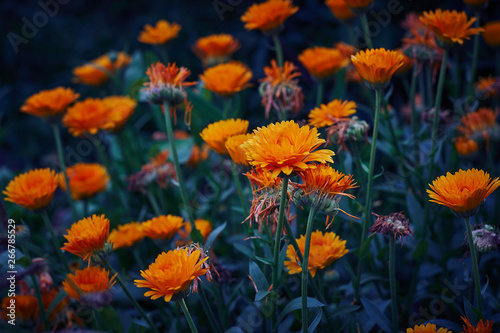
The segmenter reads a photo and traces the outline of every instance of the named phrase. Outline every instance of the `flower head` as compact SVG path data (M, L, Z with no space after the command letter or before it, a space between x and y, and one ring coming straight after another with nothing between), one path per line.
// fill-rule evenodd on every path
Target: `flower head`
M326 141L320 138L316 128L307 126L299 127L299 125L293 121L282 121L284 122L271 124L254 130L254 136L240 146L245 152L250 165L267 172L271 172L275 176L279 175L282 171L285 175L290 175L292 172L303 171L309 168L314 168L313 162L323 163L328 162L332 162L333 151L325 149L315 150Z
M127 247L130 247L142 240L145 236L143 231L143 227L142 223L138 222L131 222L119 226L111 231L108 237L108 242L112 243L114 250Z
M402 242L404 237L413 236L413 231L409 225L409 219L403 214L400 212L398 213L394 213L387 215L380 215L374 214L377 218L374 224L370 227L369 231L373 233L378 233L382 235L386 235L393 236L395 240L398 236Z
M58 186L58 177L54 170L47 169L35 169L17 176L12 180L8 184L4 191L2 192L5 196L5 200L12 202L31 210L42 208L48 205L52 200L54 193Z
M95 214L90 217L85 218L71 225L71 229L67 230L67 235L64 235L67 241L62 249L78 256L85 260L89 259L94 254L107 250L105 247L109 232L109 225L110 221L103 215L95 215Z
M228 34L218 34L216 35L212 35L205 37L199 38L193 48L193 50L197 57L200 58L205 66L209 66L225 62L230 58L232 54L240 48L240 45L237 39Z
M363 140L368 142L367 134L369 126L367 122L360 120L355 116L354 117L345 119L345 120L337 122L326 129L327 137L328 137L327 144L328 145L332 142L334 142L342 148L347 150L347 142L352 141L359 141Z
M248 30L258 29L264 32L271 32L275 30L279 30L282 26L285 20L298 11L298 7L293 6L292 0L268 0L268 1L250 6L241 18L241 19L245 24L245 28Z
M413 327L415 328L407 328L406 333L452 333L445 328L441 328L437 329L436 325L428 323L427 325L423 325L423 324L419 326L417 325Z
M32 326L37 321L39 314L39 309L38 302L36 297L30 294L23 295L15 295L12 297L3 297L1 305L0 317L5 320L9 320L8 314L10 314L10 309L8 308L12 303L12 299L15 303L15 317L18 321L27 326Z
M182 217L171 215L162 215L146 221L142 223L142 228L144 236L148 237L152 239L163 239L172 238L185 224Z
M473 140L466 137L459 137L454 140L455 142L455 147L459 155L463 156L467 156L472 154L478 151L478 144Z
M170 23L165 20L159 20L154 27L148 24L145 25L138 38L139 42L147 44L152 44L154 45L163 44L177 37L179 32L181 29L180 25L176 23Z
M493 225L484 224L476 224L472 226L472 239L477 251L482 253L487 252L499 247L500 243L500 235ZM464 243L463 243L466 248L466 256L470 253L470 249L467 232L464 236Z
M460 170L454 174L448 172L446 176L441 176L434 180L427 191L431 201L449 207L456 216L461 217L469 217L476 214L479 206L496 188L500 186L500 178L491 179L489 174L482 170L470 169L468 171Z
M355 102L351 101L344 101L336 99L326 104L322 104L318 107L310 111L309 116L309 124L318 128L330 126L342 120L355 113L357 106Z
M475 140L477 142L485 141L487 149L489 147L490 140L496 141L500 139L500 127L496 120L498 114L498 110L494 111L488 108L479 108L477 111L471 112L461 117L462 123L457 129L466 138Z
M345 247L346 241L339 238L339 236L332 232L328 232L324 233L318 230L311 233L310 254L308 265L308 267L311 274L314 277L318 269L323 269L330 265L335 261L339 259L350 251ZM300 262L293 246L289 244L286 254L287 256L284 264L290 274L297 274L302 272ZM297 241L299 248L302 254L304 253L305 245L305 235L302 235Z
M67 111L63 118L63 123L68 129L71 134L76 137L81 136L85 133L88 133L94 135L100 130L112 130L118 117L115 115L111 118L108 106L101 99L91 98L87 98L86 100L76 103L71 107Z
M492 98L496 96L498 96L500 89L500 82L498 78L497 77L489 76L490 77L480 78L479 80L475 85L476 95L482 99Z
M414 63L413 59L409 57L400 49L399 49L395 51L403 55L403 65L396 70L395 74L399 74L400 75L405 73L409 71L412 67Z
M65 112L71 103L78 99L80 95L69 88L59 87L51 90L44 90L29 97L25 102L21 108L21 112L27 113L39 117L51 117L60 115Z
M108 110L108 117L113 124L111 128L107 129L108 131L113 132L119 131L134 112L137 105L137 102L133 99L127 96L112 96L102 99L103 103L107 106Z
M247 166L249 164L246 158L246 154L240 146L249 139L253 137L253 134L241 134L232 136L227 139L225 146L231 158L235 164Z
M475 328L465 316L461 316L461 318L464 322L465 323L463 326L464 332L461 333L492 333L493 331L493 321L487 321L483 322L483 319L480 319L480 320Z
M205 240L206 240L208 236L209 236L213 229L211 222L205 219L196 219L195 222L196 229L200 232L204 239ZM186 223L184 227L184 231L183 229L178 230L179 236L184 240L182 241L186 242L189 240L191 231L192 231L192 227L191 223Z
M141 170L128 177L128 189L132 191L137 191L146 194L147 187L155 182L162 188L167 188L168 185L171 179L177 179L174 163L168 161L169 151L162 151L152 158L150 162L142 166Z
M353 11L357 13L361 13L365 11L372 5L373 1L374 0L345 0L346 3L348 7L352 9Z
M379 49L370 49L365 51L361 51L351 57L352 62L356 67L360 75L370 88L375 89L381 89L387 86L392 76L404 62L404 56L396 51L385 50L383 47Z
M225 120L222 120L208 125L200 134L201 138L209 145L209 147L219 154L228 154L228 151L226 147L226 142L229 137L237 135L246 133L249 123L247 120L237 119L229 119Z
M69 296L76 300L81 302L91 295L100 295L107 294L116 281L115 282L116 273L113 277L109 278L109 272L104 268L97 266L91 266L81 270L76 270L74 274L69 273L66 278L62 283L65 291Z
M412 32L411 36L406 37L402 39L403 44L402 48L402 52L408 57L413 59L425 61L435 62L441 59L443 51L437 44L434 36L431 30L424 25L422 29L414 28L410 30ZM421 21L418 22L422 23Z
M311 75L318 79L323 79L333 75L339 70L345 67L349 64L349 58L345 56L341 51L335 48L319 47L314 47L304 50L298 57L300 62L301 62Z
M66 172L73 199L80 200L91 197L98 193L106 190L110 178L108 173L104 166L96 163L80 163L67 168ZM63 174L60 174L60 185L63 190L66 191L66 185Z
M81 66L74 68L72 73L76 76L73 79L74 82L90 85L100 85L107 81L112 73L113 74L120 69L127 66L131 62L131 57L123 52L110 52Z
M141 272L141 276L146 280L134 280L135 283L138 288L146 288L151 289L143 295L153 299L157 299L161 297L167 302L180 299L186 296L189 292L188 288L194 281L193 290L196 291L198 281L200 276L209 272L207 261L210 258L204 254L198 247L193 246L186 248L180 248L166 252L160 254L147 270Z
M204 83L206 88L216 94L223 96L230 96L250 86L249 82L252 77L252 73L247 66L240 62L232 61L232 62L220 64L206 69L200 76L201 81Z
M347 21L352 19L357 15L350 9L351 8L347 5L346 0L326 0L325 3L328 6L332 13L337 19Z
M496 47L500 46L500 21L493 21L486 23L484 26L483 37L486 43L492 47Z

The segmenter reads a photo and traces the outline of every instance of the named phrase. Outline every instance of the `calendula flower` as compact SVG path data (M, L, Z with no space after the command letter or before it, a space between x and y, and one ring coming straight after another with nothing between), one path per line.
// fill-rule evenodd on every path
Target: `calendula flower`
M172 162L168 162L169 151L163 151L152 157L150 162L142 166L141 170L128 177L128 189L132 191L137 191L146 194L147 189L151 184L156 183L162 188L167 188L171 179L177 180L175 168Z
M109 234L109 225L110 221L103 215L95 215L95 214L90 217L85 218L73 224L70 229L67 230L67 235L64 235L67 241L62 249L78 256L86 260L90 258L93 255L103 251L107 251L106 241Z
M8 184L4 191L2 192L5 196L5 200L9 201L31 210L39 209L48 205L52 200L54 193L58 186L58 177L54 170L47 169L35 169L17 176L12 180Z
M93 98L87 98L86 100L76 103L71 107L67 111L63 118L63 123L68 129L71 134L76 137L81 136L85 133L88 133L94 135L100 130L112 130L115 125L115 120L119 119L116 115L110 118L109 108L101 99Z
M102 99L103 103L108 107L108 117L112 123L112 128L106 129L111 132L116 132L120 130L128 119L129 119L135 110L137 103L135 100L127 96L112 96Z
M343 101L339 99L335 99L327 104L322 104L318 107L310 111L309 116L309 124L318 128L330 126L348 117L356 112L357 104L352 101Z
M225 120L222 120L208 125L200 134L201 138L209 145L209 147L219 154L228 154L228 151L225 145L228 138L233 136L246 133L248 129L249 122L247 120L237 119L229 119Z
M377 233L383 235L389 235L395 239L399 237L402 242L404 237L411 236L415 235L409 225L409 219L405 215L400 212L387 215L380 215L374 214L377 218L374 224L370 227L369 231L373 233Z
M108 293L111 288L115 283L116 274L110 278L107 270L98 266L91 266L81 270L77 270L73 273L69 273L66 278L62 283L65 291L69 296L78 301L86 300L91 295Z
M172 215L161 215L152 219L146 221L142 223L142 229L145 236L154 239L163 239L172 238L185 224L182 217Z
M492 47L496 47L500 46L500 21L493 21L486 23L484 26L483 37L486 43Z
M140 241L145 237L143 230L143 225L139 222L131 222L119 226L115 229L111 230L108 237L108 242L112 243L114 250L127 247L131 247Z
M123 52L110 52L81 66L74 68L73 71L74 77L72 82L90 85L101 85L109 79L109 76L113 74L130 63L131 57Z
M298 7L293 6L292 0L268 0L268 1L250 6L241 18L242 22L244 22L246 30L252 30L257 29L267 33L271 33L281 28L285 20L298 11Z
M345 57L342 52L335 48L319 47L314 47L304 50L298 57L300 62L301 62L311 75L318 79L323 79L332 75L349 64L349 58Z
M487 321L483 322L483 318L482 320L481 318L476 326L471 325L469 319L464 316L461 316L461 318L464 322L465 323L463 326L464 332L461 333L492 333L493 331L493 321Z
M247 166L249 164L246 158L246 154L240 146L241 144L245 142L249 139L253 137L253 134L241 134L232 136L227 139L225 146L232 160L235 164Z
M360 120L355 116L354 117L345 119L330 126L326 129L328 139L326 144L328 145L332 142L334 142L342 148L347 150L347 142L352 141L359 141L363 140L368 143L367 135L369 126L367 122Z
M330 265L335 261L339 259L350 251L345 247L346 241L340 239L334 232L328 232L324 233L318 230L311 233L310 253L308 267L313 278L319 269L323 269ZM287 256L284 265L290 274L297 274L302 272L302 268L293 246L289 244L286 254ZM297 243L302 254L304 253L305 245L305 235L301 235L300 239L297 239Z
M193 51L199 59L200 58L205 66L209 66L225 62L230 59L231 55L241 47L237 39L228 34L217 34L199 38L193 47Z
M326 0L325 3L328 6L332 13L337 19L347 21L352 19L357 15L350 9L351 8L347 5L346 0Z
M463 156L467 156L472 154L478 151L478 144L473 140L466 137L459 137L455 139L455 147L459 155Z
M200 76L201 81L204 83L206 88L214 93L224 97L232 95L250 86L249 82L252 77L252 73L247 66L240 62L232 61L232 62L216 65L205 70Z
M443 51L436 43L435 37L430 29L429 30L424 24L422 29L412 28L410 31L413 33L411 35L402 39L403 45L401 49L404 54L408 57L417 60L435 62L441 59ZM422 25L422 21L417 21L420 22Z
M176 23L170 23L165 20L159 20L154 27L148 24L145 25L138 38L139 42L147 44L152 44L154 45L163 44L177 37L180 30L181 30L181 26Z
M205 219L196 219L195 222L196 229L200 232L204 239L205 240L206 240L208 236L209 236L213 229L211 222ZM192 231L192 227L191 223L186 223L184 227L184 229L179 229L178 233L182 240L179 244L181 243L185 243L189 240L191 231Z
M423 325L423 324L419 326L417 325L413 327L415 328L407 328L406 333L450 333L452 332L444 328L441 328L437 329L436 325L428 323L427 325Z
M267 172L271 172L275 177L282 172L288 176L293 172L301 171L316 167L310 163L318 162L319 163L332 162L333 151L325 149L315 150L326 141L320 138L316 128L307 126L299 127L299 125L293 121L284 121L280 123L271 124L265 127L257 128L254 132L254 136L240 146L245 152L250 165Z
M357 69L360 75L370 88L377 90L385 88L389 83L392 76L397 70L400 67L404 64L404 56L400 53L382 48L378 49L371 49L364 51L360 51L355 55L351 56L352 62Z
M401 49L399 49L395 51L403 55L403 65L396 70L395 74L403 74L409 71L413 66L413 60L407 56L406 55Z
M481 28L471 28L472 24L477 20L474 16L469 21L465 12L461 12L437 9L437 10L428 12L424 11L420 19L428 28L432 30L436 37L441 43L443 47L448 47L456 43L461 44L471 36L476 35L484 30Z
M27 326L33 326L38 319L39 313L39 308L37 298L33 295L29 294L21 295L17 294L12 297L4 297L2 300L0 316L2 319L7 320L15 319L16 323ZM13 313L11 311L8 307L11 306L11 300L13 300L15 305L13 315L12 317L8 315Z
M105 167L96 163L80 163L67 168L66 172L73 199L80 200L91 197L98 193L106 190L110 177ZM64 191L66 191L66 186L64 177L61 173L59 179L59 184Z
M358 52L358 50L355 46L342 42L337 42L334 46L335 50L336 49L345 57L350 61L351 55L352 55Z
M472 169L468 170L460 170L454 174L448 173L444 176L440 176L429 185L431 189L427 190L431 201L449 207L456 216L466 218L476 214L479 206L496 188L500 186L500 178L491 179L490 175L482 170Z
M491 140L496 141L500 140L500 127L496 120L498 114L498 110L494 111L489 108L479 108L478 110L467 114L461 118L462 124L457 129L464 136L477 142L485 141L487 149L489 149L489 144Z
M478 79L480 80L475 84L475 88L476 94L479 98L483 99L492 98L498 95L499 94L500 86L500 82L497 77L490 76L488 77Z
M260 80L259 92L262 98L262 104L265 108L266 112L266 119L268 118L271 108L275 109L277 112L286 113L290 111L296 113L300 111L304 103L304 96L296 78L301 75L297 70L297 67L290 62L286 61L283 67L278 67L274 58L271 62L271 66L266 66L264 70L266 77Z
M207 261L210 258L204 254L200 248L196 246L192 246L187 248L180 248L166 252L160 254L147 270L141 272L141 276L146 280L134 280L135 283L138 288L146 288L150 289L143 296L150 297L154 300L163 297L166 302L178 300L183 298L189 294L189 288L193 282L193 291L196 292L199 276L209 273Z
M25 102L21 108L21 112L44 118L58 116L62 115L73 102L78 99L80 95L69 88L58 87L54 89L41 91L29 97Z
M472 226L472 237L474 245L477 251L484 253L496 249L500 244L500 235L493 225L484 224L476 224ZM465 234L465 239L463 244L466 248L465 256L470 255L470 248L468 240L468 236L469 235Z

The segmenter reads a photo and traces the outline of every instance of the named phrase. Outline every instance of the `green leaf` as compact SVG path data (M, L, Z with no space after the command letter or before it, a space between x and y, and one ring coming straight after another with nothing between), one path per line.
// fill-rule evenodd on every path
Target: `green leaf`
M144 60L141 52L137 51L132 55L131 61L127 67L124 72L124 88L131 97L135 99L137 98L139 89L142 89L142 87L138 88L135 84L139 80L145 80Z
M363 296L359 296L362 304L364 308L367 312L369 316L369 317L373 318L377 325L385 332L389 332L391 331L391 327L390 322L386 316L379 310L378 306L371 301L367 298Z
M186 139L176 139L174 143L176 147L178 156L179 158L179 163L181 164L185 164L189 159L191 157L193 145L194 145L194 141L192 137L190 137ZM163 142L159 144L160 148L160 151L167 150L171 151L170 150L170 143L168 142ZM169 160L173 162L173 155L169 153Z
M269 259L267 258L256 256L255 257L256 260L261 262L267 265L273 266L274 264L274 260Z
M359 253L359 257L363 257L366 253L368 250L369 246L371 242L374 237L374 235L371 235L364 241L360 248Z
M52 312L61 301L66 297L67 297L67 294L64 289L61 289L58 293L54 298L48 308L46 312L48 314L52 313Z
M344 305L346 306L341 306L337 308L335 312L332 316L333 317L338 316L342 316L356 311L362 307L358 305Z
M484 286L481 291L481 295L484 296L485 293L489 284L489 278L487 274L486 276L486 282Z
M422 226L424 222L424 211L418 200L416 198L410 191L406 196L406 202L410 219L414 225Z
M201 96L190 89L186 89L188 99L193 106L193 118L198 116L208 120L214 121L221 120L222 116L221 110L212 103L208 101Z
M256 260L255 255L250 248L239 243L235 243L232 245L236 248L235 249L242 253L249 258L253 260Z
M264 290L260 290L256 293L255 300L255 301L259 301L266 297L267 295L271 293L271 291Z
M249 267L249 274L256 286L258 291L266 291L269 289L270 285L265 276L259 267L255 262L251 261L250 260Z
M308 328L308 332L314 332L316 328L320 322L321 321L323 312L322 311L320 307L317 307L318 311L318 313L313 321L309 326Z
M283 271L284 261L286 257L286 253L288 245L288 242L285 242L285 244L281 251L280 252L278 260L278 282L279 280L280 282Z
M211 248L214 242L220 234L225 228L227 224L227 222L224 222L223 224L219 226L211 232L207 238L207 239L204 246L205 249L208 250Z
M117 333L121 333L123 332L123 328L121 324L121 320L118 314L113 307L109 306L108 306L99 310L100 313L105 322L112 331Z
M294 299L288 303L280 314L277 321L277 325L284 319L286 315L293 311L298 310L302 308L302 299L303 298L299 297ZM316 299L315 298L307 297L307 308L319 307L323 307L325 305Z

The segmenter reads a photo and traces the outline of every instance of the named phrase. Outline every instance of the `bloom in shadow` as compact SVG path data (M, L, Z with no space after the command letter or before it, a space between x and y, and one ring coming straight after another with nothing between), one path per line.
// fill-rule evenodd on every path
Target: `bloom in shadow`
M241 19L245 24L245 29L250 30L257 29L266 32L271 32L275 30L279 30L282 26L285 20L298 11L298 7L294 7L291 0L268 0L268 1L250 6L241 18Z
M170 23L165 20L159 20L154 27L148 24L145 25L138 38L138 41L142 43L155 45L159 44L163 44L177 37L180 30L181 30L181 26L176 23Z

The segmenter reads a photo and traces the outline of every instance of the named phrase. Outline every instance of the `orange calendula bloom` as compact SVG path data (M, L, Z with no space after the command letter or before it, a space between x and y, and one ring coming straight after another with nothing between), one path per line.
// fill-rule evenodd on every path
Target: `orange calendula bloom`
M106 190L110 177L105 167L96 163L80 163L67 168L66 172L71 190L72 197L76 200L82 200L93 196L98 193ZM66 186L64 176L60 174L60 180L59 184L64 191L66 191Z
M58 186L58 177L54 170L47 169L35 169L17 176L9 182L5 190L2 192L5 196L5 200L12 202L31 210L42 208L48 205L52 200L54 193Z
M471 28L471 26L476 20L475 16L469 20L465 12L461 12L437 9L437 10L428 12L424 11L420 19L428 28L432 30L436 37L441 43L443 47L452 45L456 43L461 44L471 36L476 35L484 30L481 28Z
M338 19L346 21L353 19L356 15L350 8L347 4L345 0L326 0L325 3L329 8L334 16Z
M413 327L415 328L407 328L406 333L450 333L452 332L444 328L441 328L437 329L436 325L428 323L427 325L423 325L423 324L419 326L417 325Z
M483 37L486 43L492 47L496 47L500 46L500 21L491 21L493 22L489 22L484 25Z
M135 100L127 96L111 96L103 99L103 103L108 107L108 117L113 124L112 128L108 129L108 131L113 132L119 131L131 116L135 110L137 103Z
M166 252L160 254L147 270L141 272L141 276L146 280L134 280L135 283L138 288L146 288L150 289L143 296L150 297L154 300L163 297L166 303L172 300L178 300L184 298L189 292L188 288L194 280L193 290L196 291L199 276L205 274L209 271L206 261L210 258L197 248L180 248Z
M104 268L97 266L91 266L81 270L76 270L74 274L69 273L66 278L62 283L65 291L68 295L78 301L79 301L87 294L104 293L108 292L115 283L116 273L113 277L109 278L109 272Z
M39 314L39 309L38 302L36 297L30 294L24 295L15 295L12 297L3 297L1 307L0 317L5 320L10 320L11 318L7 315L11 313L8 307L12 305L11 300L14 300L15 308L15 319L26 325L33 325L37 321Z
M464 332L461 333L492 333L493 331L493 321L487 321L483 322L483 319L480 319L480 320L476 326L471 325L470 321L464 316L461 316L461 319L464 321L465 325L463 325Z
M455 141L455 147L459 155L463 156L467 156L472 154L478 151L478 144L473 140L466 137L458 137Z
M457 128L464 136L473 139L477 142L485 141L486 147L489 148L489 144L491 140L496 141L500 138L500 127L496 120L498 114L498 110L494 111L489 108L479 108L477 111L471 112L462 117L462 125Z
M345 57L342 52L335 48L319 47L313 47L303 51L298 57L300 62L301 62L311 75L318 79L323 79L332 75L349 64L349 58Z
M81 66L74 68L73 71L74 77L72 82L90 85L101 85L109 79L109 75L113 74L120 69L127 66L131 62L131 57L123 52L110 52Z
M403 55L403 65L396 70L395 74L403 74L407 72L412 68L413 64L413 60L407 56L406 55L401 49L399 49L395 51L399 53L402 55Z
M257 29L266 32L271 32L280 28L283 24L285 20L298 11L298 7L293 6L292 0L268 0L268 1L250 6L241 18L242 22L244 22L247 30Z
M318 107L310 111L309 116L309 124L318 128L330 126L338 122L355 113L356 113L357 104L352 101L343 101L339 99L335 99L327 104L322 104Z
M228 119L226 120L222 120L208 125L200 134L201 138L209 145L209 147L219 154L228 154L228 151L226 147L226 142L229 137L237 135L246 133L248 129L249 122L247 120L237 119Z
M145 236L154 239L163 239L172 238L185 224L182 217L171 215L162 215L146 221L142 223L142 229Z
M378 49L371 49L364 51L360 51L351 57L352 62L357 69L360 75L370 88L375 89L381 89L387 86L392 76L404 63L404 56L396 51L386 50L383 48Z
M448 172L446 176L440 176L429 185L431 189L427 190L431 201L449 207L456 216L461 217L469 217L476 214L479 206L496 188L500 186L500 178L491 179L490 175L482 170L472 169L467 170L460 170L454 174Z
M311 233L310 254L308 267L311 274L314 278L317 270L325 268L349 252L349 250L345 248L346 241L340 239L334 232L328 232L324 233L318 230ZM303 272L295 250L293 246L289 244L286 254L287 256L284 265L286 267L290 274L297 274ZM305 235L301 235L300 239L297 239L297 243L302 254L304 253L305 245Z
M209 66L225 62L230 58L232 54L240 48L240 45L237 39L228 34L218 34L200 38L199 38L193 47L193 51L199 59L200 58L205 66Z
M354 11L357 12L361 12L365 11L372 5L373 1L374 0L345 0L346 4Z
M143 227L142 223L138 222L131 222L119 226L111 231L108 237L108 242L112 243L114 250L126 247L130 247L142 240L145 236L143 231Z
M21 112L27 113L39 117L50 117L60 115L65 112L71 103L78 99L80 95L69 88L58 87L54 89L42 91L33 95L27 99L21 108Z
M333 151L325 149L315 150L326 141L320 138L316 128L307 126L299 127L299 125L293 121L282 121L284 122L272 124L254 130L254 136L240 146L245 152L250 165L267 172L271 172L276 176L282 172L287 176L294 172L303 171L309 168L314 168L313 162L323 163L328 162L332 162Z
M496 96L499 94L500 86L500 82L497 77L490 76L485 78L480 78L478 82L475 85L476 95L481 98L491 98Z
M249 82L252 77L252 73L247 66L240 62L232 61L232 62L216 65L205 70L200 76L201 82L202 80L207 89L221 96L230 96L250 86Z
M249 139L253 137L253 134L241 134L232 136L227 139L225 146L231 158L235 164L248 166L248 162L246 158L246 154L240 146L241 144L245 142Z
M195 222L196 229L200 232L204 239L206 240L208 236L209 236L213 229L211 222L205 219L196 219ZM184 240L188 240L190 236L192 229L191 223L186 223L184 227L184 231L182 228L178 232L180 237Z
M159 20L154 27L148 24L145 25L138 38L139 42L147 44L152 44L154 45L163 44L177 37L180 30L181 30L181 26L176 23L170 23L165 20Z
M112 130L115 125L115 120L119 119L116 116L110 117L109 108L101 99L92 98L88 98L85 100L74 104L63 117L63 123L68 129L71 134L76 137L81 136L85 133L88 133L94 135L100 130Z
M103 215L95 215L95 214L90 217L85 218L73 224L70 229L67 230L67 235L64 235L67 241L62 249L78 256L85 260L89 259L95 253L105 250L105 246L109 233L109 227L110 221Z

